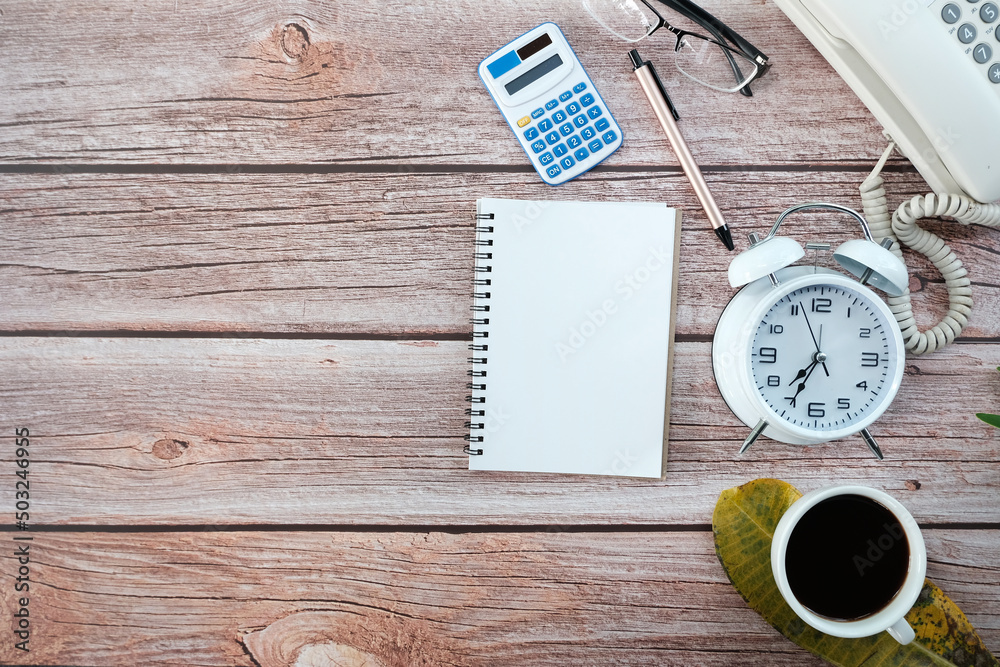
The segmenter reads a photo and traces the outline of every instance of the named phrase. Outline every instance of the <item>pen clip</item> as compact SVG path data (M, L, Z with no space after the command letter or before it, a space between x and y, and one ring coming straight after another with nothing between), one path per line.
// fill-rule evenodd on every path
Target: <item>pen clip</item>
M636 49L633 49L628 53L633 66L633 71L642 67L648 67L654 81L659 91L666 103L674 119L679 121L679 115L670 97L666 91L654 66L650 61L643 60Z
M679 115L670 97L667 93L652 63L648 62L650 72L654 81L663 97L675 120L679 120Z

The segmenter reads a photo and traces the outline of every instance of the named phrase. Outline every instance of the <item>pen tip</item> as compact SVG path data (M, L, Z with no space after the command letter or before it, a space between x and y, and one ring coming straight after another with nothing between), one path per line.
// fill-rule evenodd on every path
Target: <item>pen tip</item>
M728 225L724 225L715 229L715 233L729 251L733 251L735 247Z

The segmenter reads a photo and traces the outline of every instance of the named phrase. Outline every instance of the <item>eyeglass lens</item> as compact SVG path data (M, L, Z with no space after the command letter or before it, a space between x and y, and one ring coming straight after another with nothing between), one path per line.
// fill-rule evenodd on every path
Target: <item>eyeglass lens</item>
M726 48L718 43L690 34L685 34L678 39L675 63L680 71L688 77L713 89L728 92L736 92L751 81L757 72L758 66L751 60L739 52Z
M686 32L677 39L675 64L684 75L708 87L725 92L739 91L757 75L758 67L756 63L739 52L728 48L716 42ZM659 18L640 0L583 0L584 7L599 24L619 38L631 42L641 41L659 24Z
M583 0L584 7L592 17L606 29L618 37L630 42L637 42L649 35L655 28L659 21L656 15L640 0Z

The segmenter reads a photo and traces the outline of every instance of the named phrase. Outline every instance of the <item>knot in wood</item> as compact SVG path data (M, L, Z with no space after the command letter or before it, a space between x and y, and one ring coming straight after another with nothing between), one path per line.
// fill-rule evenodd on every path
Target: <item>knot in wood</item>
M158 458L165 460L171 460L177 458L182 455L189 446L189 442L168 438L157 440L153 445L152 450L152 454Z
M310 41L307 30L297 23L291 23L284 26L281 38L281 43L282 49L286 56L292 59L298 60L305 56L310 46Z

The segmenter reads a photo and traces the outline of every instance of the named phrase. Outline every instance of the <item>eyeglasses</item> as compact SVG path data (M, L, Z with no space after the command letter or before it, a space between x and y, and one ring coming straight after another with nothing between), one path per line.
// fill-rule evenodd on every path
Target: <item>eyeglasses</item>
M713 35L714 39L678 28L670 24L654 7L649 0L583 0L584 7L599 24L616 36L629 42L637 42L648 37L661 28L665 28L676 36L675 63L682 74L707 87L724 92L740 92L748 96L752 95L748 85L768 70L768 57L726 25L696 5L685 0L658 0L694 21ZM727 45L723 40L731 42L736 48Z

